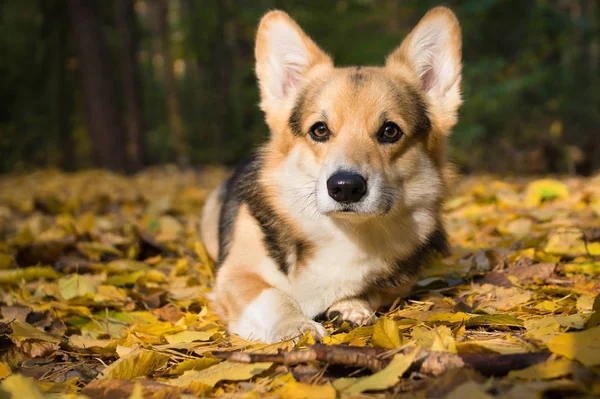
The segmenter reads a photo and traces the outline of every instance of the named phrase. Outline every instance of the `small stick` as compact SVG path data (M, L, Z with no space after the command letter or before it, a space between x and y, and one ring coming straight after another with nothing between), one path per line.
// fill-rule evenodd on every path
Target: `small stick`
M216 358L243 363L270 362L287 366L317 361L332 364L367 368L374 372L379 371L390 363L391 359L384 356L391 350L379 348L315 344L304 350L299 350L288 352L280 352L276 354L268 354L219 351L212 353ZM542 352L538 353L502 354L458 354L466 365L487 376L505 376L509 371L522 369L547 360L550 356L550 352ZM423 350L425 356L419 356L417 363L422 363L426 356Z
M267 354L219 351L212 354L217 358L242 363L269 362L287 365L292 365L317 361L333 364L344 365L356 367L365 367L375 372L381 370L389 363L389 359L381 359L376 357L388 351L386 349L357 347L349 346L331 346L320 344L310 346L307 350L287 352L280 352L276 354Z

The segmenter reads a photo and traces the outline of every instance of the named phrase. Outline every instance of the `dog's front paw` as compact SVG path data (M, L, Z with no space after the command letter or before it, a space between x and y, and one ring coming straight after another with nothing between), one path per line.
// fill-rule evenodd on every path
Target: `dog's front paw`
M336 319L337 322L347 321L355 326L370 325L374 323L377 319L374 311L368 303L367 301L360 299L345 299L333 304L327 311L327 318L331 320Z
M277 325L272 335L271 340L273 342L277 342L291 340L295 343L309 330L316 341L321 341L328 333L326 329L319 323L307 318L295 318L293 319L284 321Z

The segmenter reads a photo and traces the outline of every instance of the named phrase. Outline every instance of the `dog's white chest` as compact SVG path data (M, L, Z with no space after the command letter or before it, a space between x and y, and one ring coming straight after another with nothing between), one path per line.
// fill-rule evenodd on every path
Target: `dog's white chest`
M351 236L347 236L334 229L323 229L318 245L314 254L306 265L298 265L296 270L290 275L290 282L293 296L300 306L305 315L312 318L324 311L335 302L341 299L355 296L361 294L366 285L368 275L375 269L380 270L386 266L382 260L361 250L357 243L353 241Z

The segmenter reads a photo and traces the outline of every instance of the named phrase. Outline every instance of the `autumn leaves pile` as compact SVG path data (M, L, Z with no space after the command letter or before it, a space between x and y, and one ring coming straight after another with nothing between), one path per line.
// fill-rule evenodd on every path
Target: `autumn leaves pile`
M447 204L445 213L453 254L432 263L410 297L385 308L374 326L354 328L345 323L324 323L330 333L323 344L349 346L382 362L381 370L318 360L286 365L276 361L244 363L224 360L223 351L265 354L309 348L314 342L310 336L303 337L294 349L291 343L267 346L248 342L227 334L212 311L209 300L212 266L198 237L199 212L207 192L225 173L220 170L184 173L161 168L127 178L96 171L67 175L50 171L0 179L0 397L144 397L217 396L229 393L251 396L349 398L357 394L399 394L447 397L533 397L542 393L593 397L600 392L600 176L585 178L498 180L491 177L468 177ZM497 371L479 365L480 356L499 361L512 355L508 369Z

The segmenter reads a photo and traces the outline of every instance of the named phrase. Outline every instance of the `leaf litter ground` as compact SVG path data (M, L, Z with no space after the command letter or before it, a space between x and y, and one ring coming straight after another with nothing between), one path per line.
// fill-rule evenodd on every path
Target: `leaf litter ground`
M0 398L99 397L123 398L232 397L332 398L373 396L510 398L547 397L592 397L600 395L600 178L524 179L466 178L446 204L445 215L453 254L430 262L410 297L381 310L374 326L351 326L346 323L324 322L330 334L317 346L310 335L276 345L256 344L227 333L210 306L210 289L214 269L199 238L199 216L206 194L227 174L218 168L195 173L160 167L128 178L101 171L66 174L50 171L0 178Z

